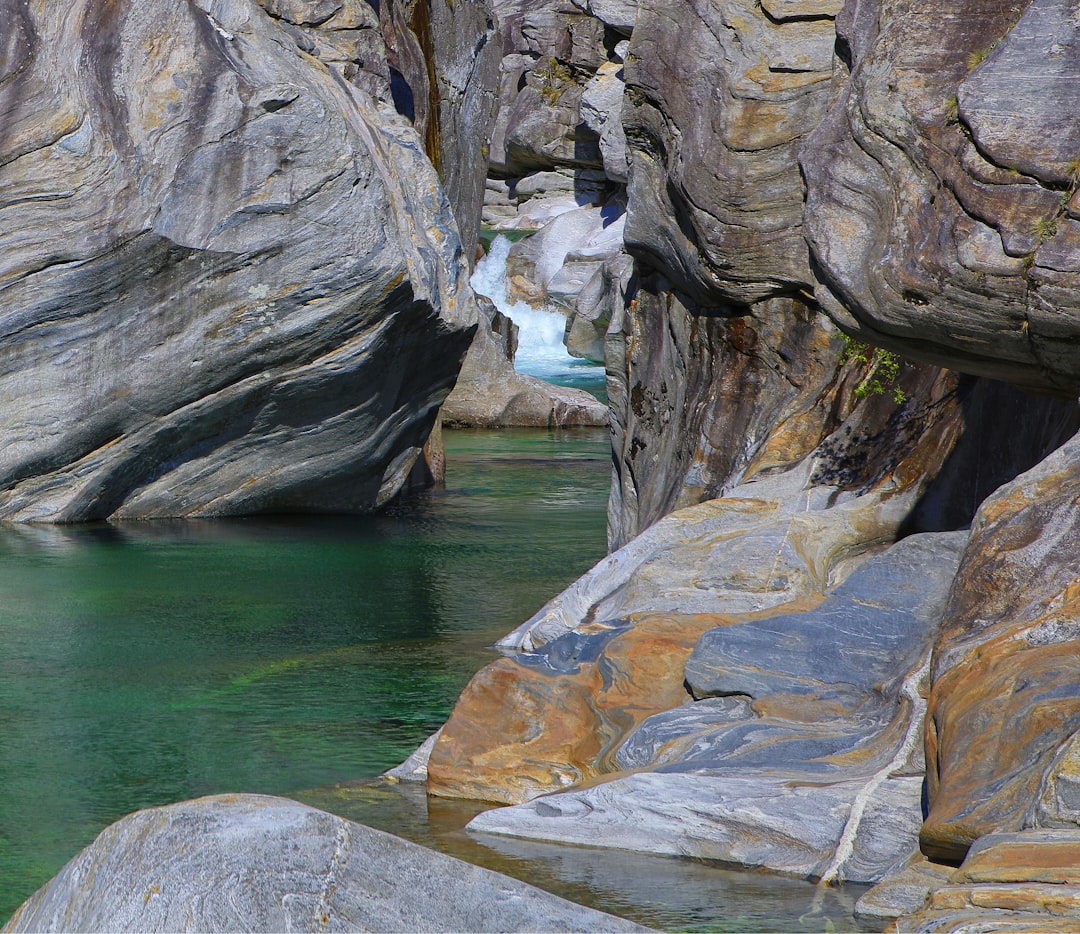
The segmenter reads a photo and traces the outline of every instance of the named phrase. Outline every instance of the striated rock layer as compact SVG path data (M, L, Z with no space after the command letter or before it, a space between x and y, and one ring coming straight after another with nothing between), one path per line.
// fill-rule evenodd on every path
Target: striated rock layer
M943 0L860 0L847 4L838 25L839 68L844 75L837 101L799 152L807 188L805 227L820 282L814 293L832 317L866 339L923 359L1073 398L1080 390L1078 280L1080 273L1080 222L1075 104L1080 58L1073 5L1065 0L969 0L959 3Z
M451 388L477 318L450 205L410 123L344 79L341 61L323 62L298 29L249 0L21 4L0 4L7 37L0 58L0 207L9 231L0 265L0 432L0 519L69 522L116 517L205 516L274 511L371 510L397 491L431 429L438 407ZM341 5L334 13L343 29L363 5Z
M552 291L586 277L572 250L553 259L542 248L598 190L596 172L625 191L624 241L633 265L619 283L604 346L615 443L608 558L500 644L508 655L475 677L429 754L429 789L514 804L478 817L472 830L712 857L829 879L877 879L903 872L918 846L955 861L973 839L994 829L1069 823L1072 815L1069 662L1053 648L1069 638L1068 554L1069 447L1053 480L1016 505L1018 526L1002 542L1001 509L978 521L969 546L962 533L986 498L1062 444L1080 427L1076 403L1027 396L1013 387L909 362L922 359L1072 398L1070 221L1077 173L1063 162L1072 132L1049 127L1064 111L1074 55L1064 3L955 5L874 0L702 4L687 0L548 6L503 2L504 96L493 144L500 181L489 184L488 217L543 227L519 276L522 293ZM931 819L922 827L922 714L935 644L929 735ZM1037 556L1050 563L1032 601L1015 599ZM845 343L832 325L906 355L896 360ZM1025 113L1043 130L1032 137L1018 129ZM568 306L587 292L564 290ZM987 711L1010 712L1002 726Z
M901 407L884 395L860 402L839 430L796 464L761 472L721 497L671 513L629 542L500 643L509 655L480 672L466 689L430 753L426 774L430 792L517 804L476 818L471 830L705 857L827 879L878 881L914 854L922 818L922 682L965 532L910 536L878 555L883 545L908 532L962 526L967 518L955 472L980 459L976 415L1000 390L983 384L965 385L933 370L911 370L905 377L909 397ZM1010 458L986 463L989 484Z
M1080 643L1080 587L1075 558L1080 538L1077 513L1080 439L1075 439L987 500L976 517L971 542L954 584L935 654L931 711L926 740L930 812L922 832L923 848L930 856L961 859L973 841L989 833L1041 827L1073 827L1080 823L1076 791L1080 777L1077 737L1080 726L1080 682L1076 651Z

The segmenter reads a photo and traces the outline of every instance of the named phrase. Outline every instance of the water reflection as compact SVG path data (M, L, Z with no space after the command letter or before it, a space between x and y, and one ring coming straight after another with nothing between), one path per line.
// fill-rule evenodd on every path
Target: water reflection
M377 773L399 761L444 720L466 680L493 655L487 647L602 556L610 456L606 431L508 433L492 438L471 434L449 437L451 477L447 490L397 505L388 515L367 518L265 519L132 523L75 527L0 526L0 915L2 919L107 824L134 809L209 793L246 790L277 794ZM494 467L483 460L488 442L505 461Z
M854 904L866 886L823 887L770 874L728 869L718 864L616 850L560 845L464 831L465 823L491 804L427 797L419 786L369 781L308 790L295 796L306 802L522 880L575 901L663 930L743 932L780 931L867 931L853 921Z

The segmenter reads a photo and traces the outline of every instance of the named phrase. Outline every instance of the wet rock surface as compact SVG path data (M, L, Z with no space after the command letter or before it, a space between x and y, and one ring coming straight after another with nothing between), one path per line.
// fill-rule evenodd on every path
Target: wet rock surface
M286 799L252 795L224 795L137 812L112 825L15 913L3 931L478 931L639 931L644 927L574 904L521 882Z

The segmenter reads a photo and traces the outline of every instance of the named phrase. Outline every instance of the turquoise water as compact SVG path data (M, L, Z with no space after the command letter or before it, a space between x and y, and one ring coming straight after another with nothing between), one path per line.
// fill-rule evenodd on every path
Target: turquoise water
M610 459L606 430L448 432L448 489L419 496L378 517L137 523L70 528L0 527L0 920L108 824L132 810L210 793L241 791L288 794L523 877L567 896L662 927L689 930L793 930L850 929L851 890L821 895L813 886L675 860L470 837L460 829L477 807L455 802L428 802L421 793L363 782L398 762L444 720L469 676L493 656L485 646L523 620L602 556Z
M470 675L493 656L484 648L535 610L605 553L604 512L611 465L607 432L449 433L453 477L446 491L420 496L376 518L135 523L70 529L0 527L0 918L4 917L106 825L132 809L209 793L236 790L282 793L380 772L399 761L441 723Z

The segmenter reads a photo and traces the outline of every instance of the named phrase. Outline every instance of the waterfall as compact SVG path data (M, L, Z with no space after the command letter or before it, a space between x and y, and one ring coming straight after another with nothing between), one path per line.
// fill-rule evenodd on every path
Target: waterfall
M567 318L565 314L545 308L535 308L523 301L511 302L508 298L506 263L513 241L501 235L494 239L486 256L478 263L470 281L472 288L478 293L488 297L503 314L510 318L519 329L515 369L520 373L562 385L582 386L603 381L604 369L592 362L573 357L567 353L563 340Z

